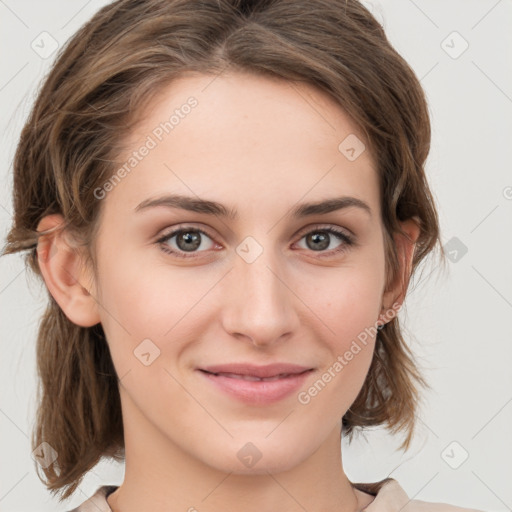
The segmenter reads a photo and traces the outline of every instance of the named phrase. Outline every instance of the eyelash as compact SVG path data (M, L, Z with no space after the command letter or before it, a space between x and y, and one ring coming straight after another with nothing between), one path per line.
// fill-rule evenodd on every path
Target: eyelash
M335 254L341 253L350 247L356 245L355 239L351 236L347 235L346 233L332 227L324 228L317 227L303 234L300 238L301 239L312 233L321 232L328 233L335 236L343 242L344 242L339 248L328 251L319 251L320 257L329 257ZM164 243L180 233L187 232L196 232L206 236L213 240L213 238L205 231L199 228L193 227L180 227L158 238L155 243L159 245L162 251L177 257L187 259L199 257L196 253L188 253L191 255L185 255L181 252L176 251L171 249Z

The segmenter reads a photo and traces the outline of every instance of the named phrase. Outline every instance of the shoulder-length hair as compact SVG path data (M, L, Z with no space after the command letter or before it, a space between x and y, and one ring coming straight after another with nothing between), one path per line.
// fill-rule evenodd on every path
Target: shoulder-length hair
M231 70L310 84L334 98L366 136L379 171L381 211L384 228L387 279L390 284L398 277L399 264L393 235L401 232L399 222L414 217L421 227L413 258L412 273L440 240L437 211L423 170L430 146L430 122L425 95L414 72L388 41L382 27L362 4L355 0L118 0L104 7L73 36L60 51L40 90L23 130L14 156L14 220L3 254L27 251L26 264L41 278L36 249L39 234L36 229L42 217L56 212L63 215L67 229L79 234L94 263L94 235L102 203L94 191L113 175L115 158L127 136L152 98L170 83L188 71L214 75ZM58 454L57 462L43 469L47 482L43 482L52 493L68 499L87 472L105 455L121 462L125 451L118 380L101 324L88 328L72 324L49 293L49 303L40 324L37 342L37 363L39 380L37 417L31 440L33 448L46 441ZM361 391L342 419L342 428L351 441L353 428L384 425L394 433L404 429L408 435L400 447L409 449L419 398L418 385L430 387L420 372L395 317L377 332L373 359Z

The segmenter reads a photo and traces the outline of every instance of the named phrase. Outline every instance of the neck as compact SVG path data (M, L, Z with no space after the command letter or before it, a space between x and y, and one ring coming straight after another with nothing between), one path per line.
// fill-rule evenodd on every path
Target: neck
M278 509L282 512L324 512L328 511L345 512L358 512L372 501L373 497L355 489L345 475L342 465L340 423L336 426L323 444L311 455L292 467L274 468L264 464L264 457L247 473L243 474L233 471L224 471L189 454L134 411L128 411L134 404L123 403L123 413L129 413L130 421L124 423L125 451L125 477L121 486L106 499L113 512L139 512L145 510L179 510L191 512L223 512L242 509L246 512L258 512Z

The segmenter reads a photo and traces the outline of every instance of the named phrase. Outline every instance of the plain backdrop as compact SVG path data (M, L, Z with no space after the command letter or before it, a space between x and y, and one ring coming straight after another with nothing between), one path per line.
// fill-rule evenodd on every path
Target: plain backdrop
M406 453L397 450L401 439L381 429L371 429L349 444L343 439L343 463L348 476L352 482L372 482L390 476L399 481L411 499L455 504L487 511L504 512L512 509L512 376L510 368L512 361L512 59L512 0L383 0L364 2L383 25L393 45L413 67L427 94L432 120L433 137L427 172L439 209L443 242L450 259L447 273L439 273L432 263L415 281L400 315L407 328L407 339L433 389L425 395L425 403L418 417L419 428L412 448ZM1 345L0 370L0 511L68 511L88 498L100 485L121 483L124 466L105 460L89 473L73 496L63 504L52 498L35 473L29 440L34 421L36 383L35 344L38 322L45 306L45 294L41 285L24 268L21 255L0 257ZM3 240L11 222L12 159L20 131L31 106L37 86L48 71L55 55L42 56L33 50L33 41L46 31L60 46L107 1L101 0L1 0L0 5L0 103L1 107L0 226Z

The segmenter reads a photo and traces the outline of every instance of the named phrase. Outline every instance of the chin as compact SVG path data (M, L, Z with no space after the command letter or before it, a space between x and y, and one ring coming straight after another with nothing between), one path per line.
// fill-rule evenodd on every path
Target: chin
M236 448L226 447L226 449L220 449L218 458L212 460L204 461L209 465L222 472L240 475L265 475L269 473L277 473L289 471L307 458L309 454L305 451L297 452L297 446L304 446L300 443L293 443L286 447L281 445L278 449L266 440L261 440L255 439L254 443L249 441L244 443L237 443ZM215 450L209 450L210 454L215 454ZM233 456L228 455L233 452ZM313 452L314 448L310 451Z

